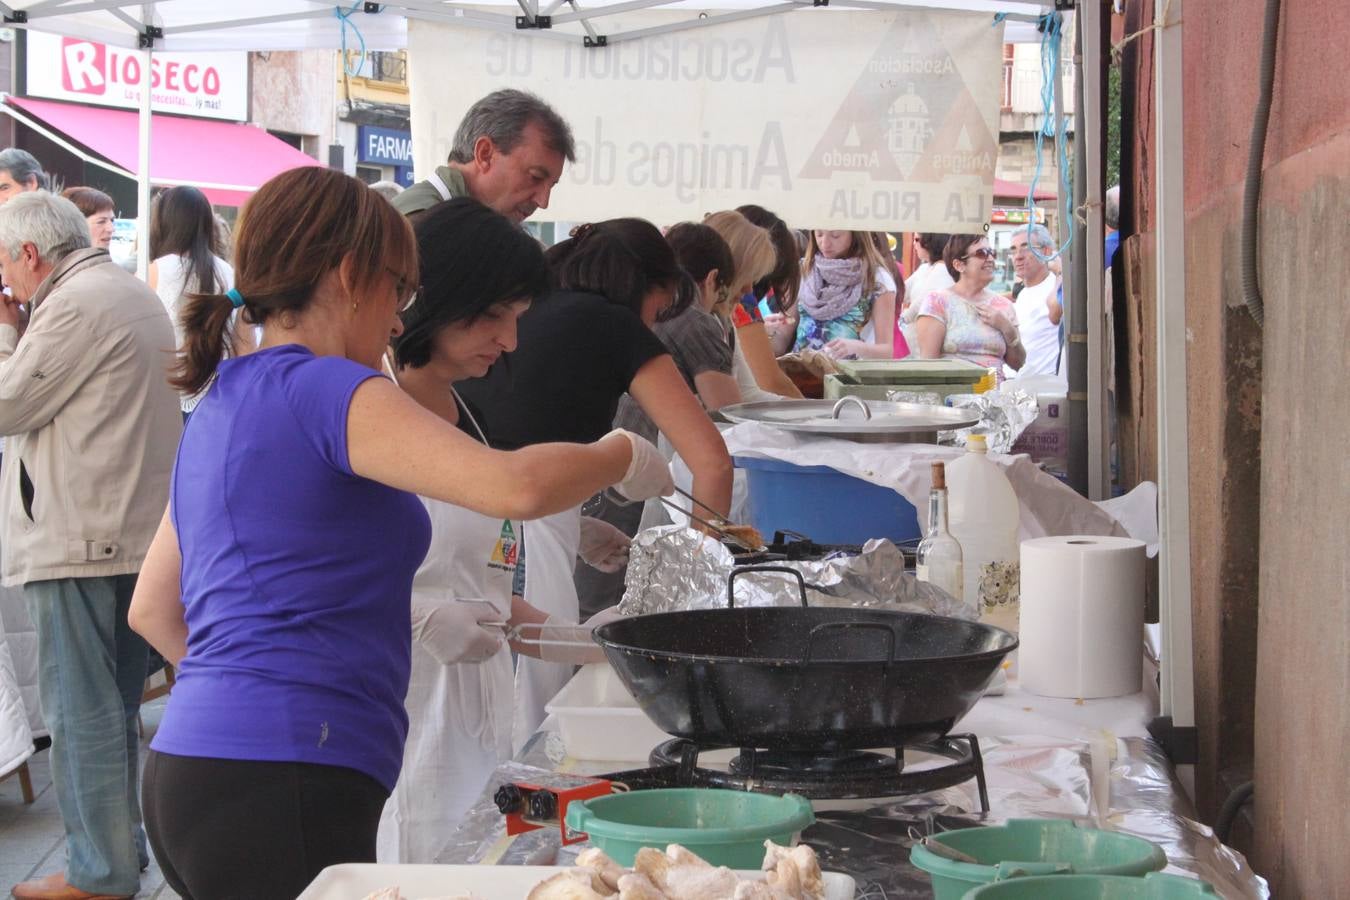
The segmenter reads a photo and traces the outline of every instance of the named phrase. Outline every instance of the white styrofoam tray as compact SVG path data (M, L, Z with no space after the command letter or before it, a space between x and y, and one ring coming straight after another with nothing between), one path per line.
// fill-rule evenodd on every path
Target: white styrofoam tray
M534 886L563 870L563 867L462 865L408 865L342 864L325 868L297 900L361 900L373 892L395 886L406 900L458 900L471 897L475 900L523 900ZM823 874L827 900L853 900L857 888L854 879L848 875L827 872ZM762 873L739 873L748 880L760 879Z
M557 719L562 739L569 756L575 759L647 763L651 751L659 744L672 738L649 719L607 663L585 665L546 706L546 711Z

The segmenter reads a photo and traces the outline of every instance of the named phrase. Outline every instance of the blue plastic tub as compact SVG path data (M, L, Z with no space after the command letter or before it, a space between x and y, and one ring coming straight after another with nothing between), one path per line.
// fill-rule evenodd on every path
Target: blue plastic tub
M873 538L888 538L897 543L922 537L915 508L897 492L823 466L800 466L776 460L736 456L734 465L746 472L750 523L768 539L778 530L796 531L819 543L836 544L861 544Z

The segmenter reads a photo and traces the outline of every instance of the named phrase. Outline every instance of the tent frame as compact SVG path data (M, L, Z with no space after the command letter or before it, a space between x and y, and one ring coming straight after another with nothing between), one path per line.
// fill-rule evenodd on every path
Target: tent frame
M600 6L582 6L581 0L552 0L541 10L539 0L516 0L521 15L490 12L435 0L396 0L390 3L366 2L349 14L356 21L365 16L388 15L501 32L531 31L533 36L596 48L612 44L752 18L824 7L864 10L891 11L909 8L984 9L988 3L930 0L784 0L767 5L724 11L704 11L687 21L601 34L595 22L611 15L672 5L682 0L632 0ZM315 8L264 16L236 17L175 25L155 25L154 7L171 5L172 0L146 4L138 0L43 0L19 10L0 0L0 13L8 26L54 28L63 17L92 12L107 12L124 24L135 38L137 49L172 49L173 36L283 23L334 18L337 7L332 0L298 0ZM1045 12L1061 6L1052 0L1008 0L997 5L1008 9L1000 15L1011 21L1033 23ZM584 34L555 31L555 26L580 23ZM140 11L139 18L130 12L132 8ZM572 11L559 13L566 6Z
M1181 0L1154 0L1156 33L1157 234L1158 441L1161 599L1163 641L1162 712L1174 728L1194 728L1194 705L1192 674L1185 317L1181 59L1182 49ZM1100 3L1095 0L1006 0L997 4L1006 20L1033 22L1046 11L1080 8L1075 22L1080 41L1079 84L1083 86L1078 180L1087 189L1078 209L1063 211L1063 227L1070 228L1080 211L1085 217L1084 242L1068 260L1075 277L1066 279L1066 295L1074 283L1087 284L1084 321L1074 322L1069 344L1070 372L1086 372L1086 379L1073 386L1082 407L1073 426L1088 431L1087 479L1079 489L1097 498L1106 491L1106 402L1102 316L1102 180L1100 143L1101 105ZM567 42L593 48L751 18L829 7L884 11L912 8L988 9L980 0L772 0L765 6L705 11L687 21L609 32L601 31L604 18L626 12L668 6L680 0L629 0L591 7L591 0L546 0L516 0L520 15L484 11L435 0L395 0L389 3L366 2L348 14L356 24L371 16L391 16L513 34L527 31L532 38ZM88 24L68 19L76 14L105 11L127 28L126 43L143 51L139 196L142 211L149 208L150 53L175 49L174 36L334 17L334 0L297 0L311 8L269 15L156 25L156 10L172 6L176 0L40 0L20 10L0 0L5 25L90 37ZM581 26L580 33L555 30L574 23ZM141 215L143 241L149 216ZM1054 85L1057 102L1062 85Z

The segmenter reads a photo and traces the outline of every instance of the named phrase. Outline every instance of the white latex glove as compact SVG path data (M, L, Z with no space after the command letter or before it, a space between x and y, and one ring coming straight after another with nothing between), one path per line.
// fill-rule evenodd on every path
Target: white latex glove
M478 600L466 601L443 595L437 596L414 592L412 603L412 639L442 664L480 663L494 656L503 644L504 636L500 628L484 628L482 622L503 622L505 616L489 602Z
M655 445L640 436L623 429L615 429L607 437L618 434L628 439L632 448L632 459L623 480L614 485L614 489L627 500L639 501L658 496L668 496L674 493L674 483L671 476L668 462Z
M583 516L580 521L580 538L578 554L591 567L601 572L610 573L619 572L626 566L629 554L630 538L619 529L602 520L587 516Z
M606 657L602 648L593 642L592 633L596 627L623 618L616 607L611 607L599 612L584 623L577 625L550 617L540 625L523 627L521 636L527 647L533 639L539 641L537 648L542 659L552 662L576 665L604 662Z

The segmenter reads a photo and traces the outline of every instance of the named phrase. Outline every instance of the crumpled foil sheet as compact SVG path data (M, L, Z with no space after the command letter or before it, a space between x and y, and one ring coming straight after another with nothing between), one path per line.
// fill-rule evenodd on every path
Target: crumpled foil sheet
M722 609L728 606L728 578L737 564L732 554L716 540L681 526L663 526L640 532L631 543L625 593L618 611L630 615L701 609ZM801 572L807 586L807 605L861 607L942 615L970 620L977 617L976 611L933 585L920 581L905 571L904 555L892 541L881 539L867 542L861 554L835 554L816 561L776 561L765 565L788 566ZM797 581L782 573L738 575L735 585L737 607L800 606L800 589Z
M962 828L999 824L1011 818L1066 818L1084 825L1134 834L1160 844L1169 859L1168 873L1208 880L1220 897L1268 900L1269 888L1240 854L1220 844L1210 829L1192 820L1184 795L1171 779L1169 765L1156 743L1142 738L1121 738L1109 767L1109 798L1104 819L1097 819L1092 790L1093 746L1084 741L1045 737L980 738L992 812L980 814L974 782L918 796L894 800L815 803L817 820L801 837L815 848L825 869L851 874L858 883L858 900L892 900L933 897L929 876L909 863L909 849L922 837ZM559 768L594 774L623 769L632 764L570 761L557 733L539 733L526 746L518 761L500 766L483 795L436 859L439 863L477 864L570 865L587 842L562 847L558 829L543 829L507 840L504 819L490 799L498 784L546 779ZM924 763L906 758L911 768Z
M1020 390L990 391L980 394L954 394L947 397L944 404L955 408L972 409L980 414L979 424L966 428L938 432L938 444L950 446L964 446L966 437L973 433L986 435L989 452L1007 454L1024 430L1036 420L1040 412L1036 396ZM899 401L901 392L890 392L887 399Z
M1189 803L1172 778L1172 767L1158 744L1148 739L1130 737L1121 739L1124 749L1111 766L1109 807L1102 826L1148 839L1162 847L1169 861L1166 872L1198 877L1210 883L1221 897L1266 898L1270 897L1268 883L1253 871L1243 855L1219 842L1212 829L1195 820Z

